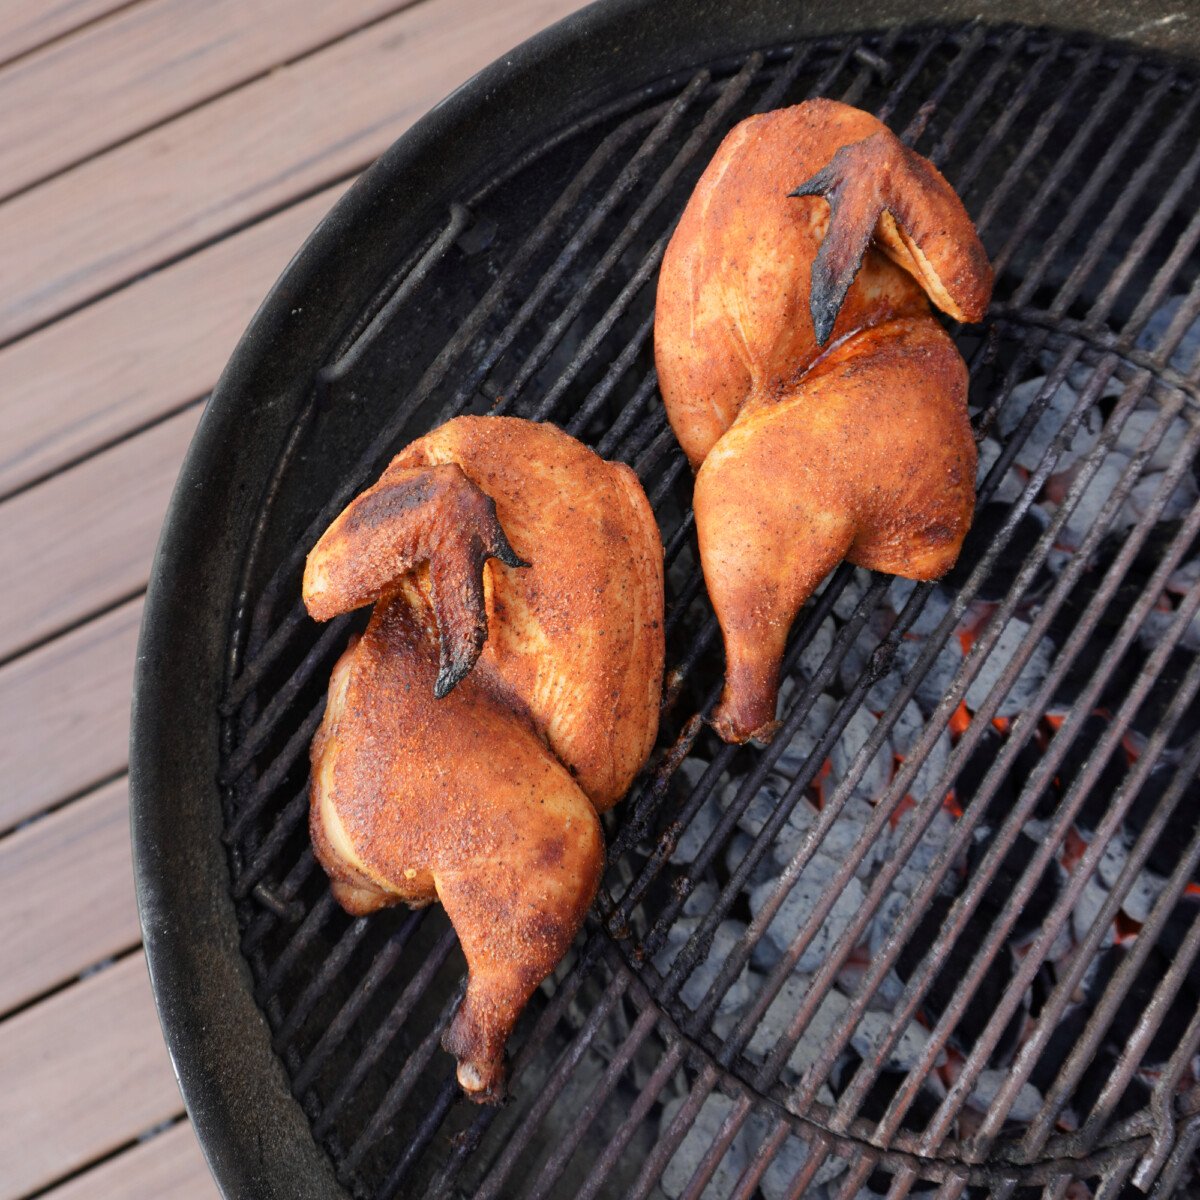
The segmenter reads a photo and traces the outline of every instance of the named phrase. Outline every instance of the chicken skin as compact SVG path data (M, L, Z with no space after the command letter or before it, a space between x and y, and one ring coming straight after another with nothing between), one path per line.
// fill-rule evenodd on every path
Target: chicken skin
M828 572L842 560L914 579L937 579L954 564L973 516L976 452L966 406L967 368L929 308L928 299L957 320L981 321L991 295L992 271L968 214L941 174L870 115L835 101L819 100L746 119L730 132L700 179L666 251L659 279L655 324L655 363L668 418L696 474L694 508L705 582L724 636L728 673L712 725L727 742L773 735L779 669L788 632L797 613Z
M598 815L616 803L648 756L657 732L664 655L662 548L656 524L637 478L623 465L608 463L555 427L511 418L462 417L411 444L331 525L308 557L304 581L305 606L319 621L374 601L369 627L346 649L332 673L324 719L312 743L310 832L339 904L356 916L402 902L416 907L440 900L458 933L469 968L467 993L442 1043L458 1060L459 1083L476 1100L502 1096L504 1044L531 993L560 960L579 929L597 889L605 856Z

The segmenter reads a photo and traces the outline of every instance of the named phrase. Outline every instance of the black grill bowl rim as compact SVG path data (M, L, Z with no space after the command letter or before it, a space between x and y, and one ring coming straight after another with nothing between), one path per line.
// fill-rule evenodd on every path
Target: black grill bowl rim
M784 0L752 0L736 6L705 0L602 0L554 25L475 76L413 126L361 177L305 242L259 309L218 382L187 453L164 523L148 584L135 670L130 751L130 806L136 888L147 961L163 1031L185 1103L212 1172L225 1197L318 1199L346 1197L291 1091L243 957L221 833L218 706L230 667L230 636L263 491L303 403L313 374L385 279L456 200L502 156L507 161L597 106L663 76L750 49L826 34L968 19L978 14L975 0L940 0L915 6L905 0L822 0L799 7ZM1132 42L1140 47L1200 58L1200 9L1179 15L1167 0L1050 3L1018 0L988 12L989 21L1053 26Z

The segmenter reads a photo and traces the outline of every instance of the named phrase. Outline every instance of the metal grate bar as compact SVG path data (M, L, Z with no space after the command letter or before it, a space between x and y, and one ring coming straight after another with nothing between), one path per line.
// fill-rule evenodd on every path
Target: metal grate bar
M1094 72L1101 59L1101 49L1094 45L1077 62L1069 77L1063 82L1054 99L1044 110L1004 176L990 194L975 222L981 237L1005 203L1012 188L1027 175L1029 166L1063 118L1085 80ZM1043 186L1028 207L1027 213L1042 210L1051 193ZM993 254L992 259L995 278L1000 278L1004 265ZM1028 79L1023 90L1018 89L1017 101L1033 94ZM990 139L984 139L989 151L996 147ZM1009 241L1015 250L1015 238Z
M832 1066L833 1060L853 1028L850 1022L859 1020L869 997L878 986L906 939L910 937L928 902L952 860L952 856L960 852L974 827L982 817L983 810L990 797L988 790L1007 768L1005 757L1014 758L1022 736L1031 729L1033 723L1027 716L1015 723L1003 753L984 782L974 803L958 821L952 838L931 869L925 882L915 895L881 953L876 957L846 1018L846 1028L840 1028L826 1051L797 1092L797 1100L805 1104L815 1097L816 1084ZM1124 564L1116 563L1107 578L1098 603L1094 600L1077 629L1075 638L1061 652L1051 672L1030 709L1038 711L1058 684L1059 679L1075 656L1103 609L1103 596L1123 574L1133 556L1132 548ZM950 762L939 780L930 788L930 795L938 799L949 785L974 747L971 737L971 729L981 730L989 723L991 714L986 706L977 715L951 756ZM895 803L908 785L909 761L904 768L882 805ZM947 709L954 704L959 693L964 691L963 676L971 661L969 656L951 687L950 695L943 703ZM931 818L932 801L926 801L924 806L920 805L912 812L913 826L909 837L915 840L925 809ZM866 907L877 904L888 882L881 884L877 881L867 898ZM1056 749L1053 744L1050 751L1061 757L1073 733L1064 726L1065 739ZM1053 592L1038 620L1047 620L1057 598ZM796 1031L790 1028L787 1043L788 1054L793 1043L791 1035ZM911 847L905 845L897 851L897 860ZM824 975L814 979L814 988L825 982ZM922 751L919 744L910 759L916 759ZM903 1019L898 1016L893 1028L899 1028ZM880 1053L886 1053L890 1046L877 1047ZM1084 546L1084 553L1076 557L1085 560L1086 550ZM890 867L885 867L884 874L891 874ZM1060 585L1063 595L1068 585ZM775 1053L785 1059L781 1049ZM1000 624L999 615L993 624ZM1036 625L1031 635L1036 637ZM994 691L989 700L997 697ZM803 1013L797 1013L798 1022Z
M924 1133L921 1144L925 1152L932 1154L949 1131L1004 1027L1015 1012L1020 999L1070 914L1073 904L1101 859L1104 848L1117 830L1149 772L1200 685L1200 661L1191 686L1182 688L1142 757L1136 772L1125 779L1065 892L1045 920L1042 933L1022 961L986 1031L973 1048L959 1076ZM1124 730L1114 720L1109 733L1088 758L1088 763L1061 804L1061 815L1024 872L994 929L1010 927L1054 853L1107 759L1107 753L1116 747ZM1186 620L1165 639L1173 646L1187 624ZM1066 894L1072 897L1071 906L1063 902ZM1200 605L1200 588L1193 609ZM967 978L973 978L973 969L968 969Z
M580 1112L571 1132L564 1137L548 1160L528 1193L529 1200L540 1200L548 1195L604 1103L609 1097L632 1058L656 1024L657 1015L653 1008L646 1008L640 1014L618 1052L610 1062L589 1101Z
M743 96L762 67L762 56L751 55L743 68L722 89L717 99L677 153L583 283L548 328L507 389L504 403L496 411L503 411L510 407L549 356L599 284L608 277L649 217L660 207L677 178L690 163L729 111ZM668 229L634 272L621 294L633 296L658 263L670 233ZM576 375L569 367L564 370L536 409L537 414L550 412ZM594 341L590 350L587 341L572 359L577 371L592 355L595 344L615 319L613 314L608 325L602 320L588 334ZM533 418L543 420L546 416L538 415Z
M1179 1139L1166 1164L1156 1184L1152 1195L1154 1200L1165 1200L1174 1193L1179 1184L1184 1171L1195 1166L1194 1156L1200 1143L1200 1115L1196 1115L1184 1124Z
M790 887L809 860L817 845L823 838L831 822L847 801L866 763L871 761L902 707L909 699L904 688L874 731L875 744L869 739L856 758L848 774L832 797L828 799L819 819L781 877L780 886L763 907L743 940L750 945L760 937L774 915ZM878 897L873 890L858 918L830 956L822 972L814 982L813 992L809 994L815 998L832 979L832 972L840 966L840 960L853 944L852 937L861 931L854 927L860 923L864 925L883 893L883 889L890 881L890 875L898 871L909 847L905 845L897 854L890 870L884 867L883 882L877 883ZM814 912L771 977L767 993L775 993L786 977L785 967L789 971L825 917L832 902L831 896L828 903L822 903ZM842 873L852 872L861 860L871 839L877 836L903 794L901 786L893 785L892 791L877 805L874 818L861 838L857 851L844 862ZM790 1029L789 1035L768 1059L759 1076L760 1082L775 1075L791 1050L788 1044L786 1055L783 1051L784 1045L792 1040ZM952 626L957 623L958 613L954 610L943 620L942 625L928 640L927 652L931 657ZM734 965L727 964L707 998L704 1011L712 1011L713 993L733 979ZM915 774L928 749L919 743L910 755L904 771ZM987 566L985 558L963 590L962 597L970 596L978 587L978 580L985 576ZM742 1024L749 1025L750 1020L759 1021L769 999L763 996ZM992 626L997 636L1007 618L1003 611L993 622ZM914 819L913 826L910 836L915 840L924 829L920 819ZM739 1043L749 1034L749 1029L739 1029L734 1036L735 1043ZM742 789L742 793L753 794L749 788L758 786L758 781L752 778ZM1024 587L1020 577L1010 593L1010 601L1014 592L1018 596ZM774 836L775 829L765 827L759 841ZM981 657L990 649L985 637L977 644L981 649ZM797 1015L797 1022L811 1019L811 1012L805 1017L803 1007ZM899 638L907 627L901 622L893 632ZM826 747L821 745L812 757L818 761ZM906 611L905 615L910 623L916 616L915 610L910 614ZM914 689L918 680L910 677L909 686ZM836 891L837 883L836 879L831 886L830 893ZM1036 563L1025 569L1031 574L1036 567ZM966 684L960 675L961 690L965 691ZM903 787L907 787L909 779L902 779ZM1046 536L1046 549L1049 544L1049 535ZM915 674L922 669L919 662ZM1065 521L1067 513L1060 514ZM832 813L827 820L826 811ZM798 779L793 789L802 781ZM960 598L964 607L966 602ZM745 954L739 954L744 960Z
M730 1148L734 1138L751 1111L752 1104L743 1096L737 1100L704 1154L680 1196L680 1200L698 1200L708 1187L718 1167Z
M1168 154L1174 151L1184 129L1192 120L1200 103L1200 93L1194 93L1168 125L1164 127L1146 156L1123 187L1095 233L1090 237L1086 252L1067 277L1047 310L1050 316L1063 316L1101 260L1104 251L1128 220L1136 201L1141 199L1146 188ZM1132 269L1140 257L1132 247L1120 264ZM1135 125L1131 121L1121 133L1127 148L1129 139L1124 137ZM1144 103L1138 111L1148 117L1151 109ZM1088 315L1089 322L1096 320L1095 305ZM1137 122L1136 132L1140 132L1143 122Z
M1049 267L1061 258L1064 248L1101 191L1107 184L1132 143L1140 134L1174 78L1165 74L1157 83L1153 85L1130 111L1119 133L1108 145L1100 160L1089 173L1087 182L1075 197L1065 217L1059 222L1037 258L1024 275L1013 295L1013 304L1026 304L1040 285ZM1023 242L1033 221L1047 200L1058 190L1070 167L1075 163L1104 118L1128 84L1133 70L1118 72L1098 105L1070 142L1064 155L1055 166L1060 178L1049 177L1026 217L1000 253L1004 262ZM997 276L1003 268L996 266ZM1109 237L1116 231L1110 228Z
M452 930L447 930L402 991L387 1018L380 1024L366 1043L358 1057L348 1070L313 1126L315 1135L319 1138L329 1132L333 1122L360 1083L371 1065L391 1042L408 1019L417 1001L423 994L457 942Z
M956 189L965 201L978 174L988 158L1004 141L1015 122L1036 95L1043 78L1051 66L1059 62L1063 55L1066 42L1060 35L1050 39L1042 53L1023 71L1021 82L1008 99L1003 111L956 176ZM1078 62L1066 86L1076 90L1083 82ZM1028 142L1023 142L1022 152L1029 162L1039 147L1027 150ZM1056 115L1045 128L1045 137L1049 134Z
M290 1042L317 1002L325 993L346 964L368 930L369 922L364 916L353 921L303 990L277 1032L276 1040L279 1045Z
M972 1161L981 1161L998 1134L1022 1083L1027 1080L1090 965L1117 910L1166 825L1168 819L1200 765L1200 747L1199 743L1188 760L1179 769L1131 852L1128 861L1048 1000L1027 1042L1022 1046L1005 1082L975 1136L964 1148ZM1200 858L1200 841L1194 839L1166 890L1177 901ZM1077 890L1074 872L1068 887L1072 894ZM1081 880L1087 876L1080 870Z
M702 1106L713 1090L717 1079L717 1070L709 1064L700 1072L683 1104L648 1156L630 1191L630 1200L644 1200L672 1157L686 1134L691 1128ZM612 1146L608 1146L596 1165L597 1176L602 1166L612 1166L608 1156ZM675 1043L668 1052L677 1066L682 1055L679 1043Z
M629 1115L611 1138L594 1164L592 1170L580 1191L577 1200L591 1200L603 1184L636 1130L646 1118L651 1105L658 1097L670 1076L678 1069L682 1056L681 1044L677 1042L669 1048L643 1088L630 1110Z
M560 1056L546 1083L529 1109L529 1117L507 1142L503 1152L481 1184L477 1194L478 1200L494 1200L540 1122L587 1051L596 1032L624 994L629 984L629 975L622 970L613 976L600 999L592 1008L580 1033Z
M399 1109L428 1066L429 1062L439 1047L441 1034L450 1022L465 992L465 986L460 985L443 1007L433 1026L406 1060L398 1076L339 1166L339 1174L349 1175L354 1172L367 1152L386 1132L389 1121Z
M398 1195L411 1171L460 1096L460 1089L454 1077L445 1080L414 1134L407 1142L401 1155L389 1173L379 1193L383 1200L389 1200Z
M274 863L288 837L304 822L310 808L307 783L286 805L280 812L251 860L244 864L236 879L233 889L234 899L243 900Z
M429 909L415 909L404 918L398 930L390 936L339 1011L305 1059L293 1079L293 1091L302 1096L309 1088L335 1048L339 1045L361 1014L366 1005L400 959L403 951L426 918Z
M756 1195L759 1184L778 1151L784 1145L789 1133L788 1123L779 1118L775 1123L767 1137L756 1147L752 1156L736 1182L730 1196L730 1200L752 1200Z
M993 94L1004 72L1010 68L1018 51L1022 48L1026 40L1024 30L1014 29L1001 43L1001 48L968 99L961 107L936 145L926 156L936 166L940 166L950 155L964 134L974 123L984 104Z
M908 1020L931 983L949 946L958 937L1011 844L1010 839L1026 819L1065 750L1055 754L1057 737L1028 779L1015 806L944 923L940 934L912 977L896 1010ZM1134 684L1124 705L1059 807L1053 829L1032 861L1041 863L1040 871L1086 797L1085 790L1096 777L1156 676L1174 643L1169 634L1153 653ZM927 1045L941 1047L978 985L999 944L989 932L989 939L972 960ZM904 1081L877 1129L876 1137L891 1137L915 1095L919 1081L915 1068ZM1095 677L1084 695L1059 731L1070 741L1094 703L1104 679L1104 672ZM1114 657L1131 641L1157 593L1147 590L1113 642ZM858 1104L865 1094L859 1079L876 1077L876 1066L864 1064L843 1099L838 1121L846 1120L847 1097L854 1095ZM993 930L1016 918L1011 903ZM1168 557L1156 573L1164 582L1172 567ZM1196 510L1190 537L1200 530L1200 510ZM888 1042L894 1041L901 1023L894 1022ZM1172 629L1176 640L1186 626L1186 622ZM1023 879L1036 879L1031 862Z
M1200 1048L1200 1009L1198 1009L1153 1090L1150 1107L1155 1124L1155 1135L1152 1147L1138 1164L1134 1179L1134 1185L1145 1193L1155 1177L1162 1169L1170 1154L1175 1136L1173 1113L1173 1100L1181 1079Z
M1177 870L1175 878L1179 886L1168 889L1155 905L1142 932L1107 987L1088 1024L1051 1089L1047 1092L1042 1109L1026 1131L1021 1147L1032 1152L1039 1150L1049 1133L1052 1122L1070 1097L1087 1062L1080 1052L1087 1046L1090 1058L1151 949L1183 888ZM1138 1063L1127 1063L1128 1052L1138 1046L1139 1058L1145 1047L1139 1037L1158 1006L1157 1000L1150 1004L1137 1033L1130 1041L1120 1071L1112 1076L1114 1080L1123 1076L1122 1092ZM1173 973L1180 965L1184 973L1190 967L1200 929L1200 922L1194 924L1185 942L1190 951L1179 950L1161 988L1179 982ZM1100 1129L1089 1119L1077 1140L1086 1147L1092 1144ZM1121 1096L1110 1097L1107 1088L1096 1104L1113 1103ZM1193 696L1200 672L1189 672ZM1184 860L1190 859L1200 841L1196 837ZM1149 1035L1158 1029L1155 1021ZM1164 897L1171 900L1170 904L1163 903Z

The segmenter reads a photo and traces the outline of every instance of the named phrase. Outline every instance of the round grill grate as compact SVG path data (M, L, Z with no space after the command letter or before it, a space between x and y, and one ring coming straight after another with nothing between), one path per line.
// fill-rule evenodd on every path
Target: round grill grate
M691 1196L1051 1195L1186 1183L1200 1129L1200 841L1196 778L1200 757L1200 300L1196 179L1200 164L1200 91L1187 69L1086 39L970 25L821 40L758 53L632 92L464 195L361 317L323 373L267 490L235 630L223 730L225 833L245 955L295 1094L352 1195ZM512 1100L499 1110L461 1102L438 1039L460 995L464 963L441 909L349 920L333 903L307 842L307 745L322 713L329 670L361 616L315 627L298 604L302 558L331 516L411 437L464 410L551 419L640 474L662 527L667 567L668 687L659 755L609 821L610 870L584 936L532 1001L513 1040ZM960 334L981 454L979 515L958 568L941 584L916 586L842 566L808 607L792 636L778 739L768 748L726 747L690 716L714 702L722 669L719 637L697 565L688 473L657 396L650 343L657 267L675 218L721 137L742 116L819 94L874 110L944 172L973 213L998 273L988 326Z

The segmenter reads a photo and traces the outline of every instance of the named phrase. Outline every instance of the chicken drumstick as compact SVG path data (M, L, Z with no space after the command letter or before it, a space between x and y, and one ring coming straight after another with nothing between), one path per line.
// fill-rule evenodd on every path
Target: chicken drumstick
M727 742L772 736L780 661L789 627L808 597L839 560L920 580L938 578L953 565L972 519L976 454L966 409L967 373L953 344L930 311L926 296L956 320L979 321L986 310L992 283L991 267L961 201L932 164L905 147L875 117L835 101L819 100L745 119L727 136L693 192L664 258L658 288L654 342L659 383L672 426L696 473L694 507L705 581L725 638L728 675L712 724Z

